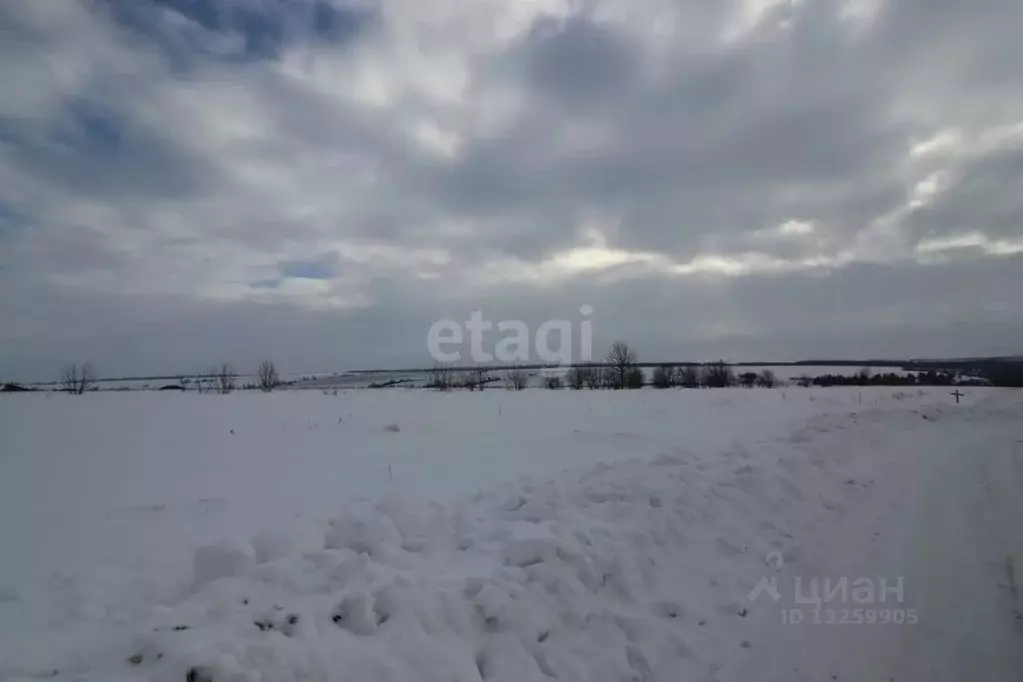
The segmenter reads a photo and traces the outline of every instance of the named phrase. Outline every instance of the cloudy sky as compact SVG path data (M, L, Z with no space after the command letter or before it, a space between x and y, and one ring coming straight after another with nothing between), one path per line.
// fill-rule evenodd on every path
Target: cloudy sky
M104 376L200 369L227 358L243 369L268 355L285 371L430 364L425 337L432 321L482 310L487 319L579 319L579 306L592 305L595 348L625 338L648 360L767 359L1023 353L1023 50L1018 41L1023 5L1019 0L85 0L2 0L0 15L0 379L53 379L65 361L91 359Z

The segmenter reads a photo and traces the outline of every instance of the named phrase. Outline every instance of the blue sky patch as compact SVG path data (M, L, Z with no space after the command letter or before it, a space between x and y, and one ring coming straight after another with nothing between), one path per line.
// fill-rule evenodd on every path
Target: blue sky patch
M285 47L294 43L321 41L343 45L354 41L378 19L378 13L371 9L333 4L324 0L280 0L255 3L226 0L105 0L113 19L124 27L159 45L176 68L187 69L200 57L230 61L277 59ZM231 45L229 38L237 38L237 48L225 51L224 45ZM186 20L168 21L168 12ZM227 39L222 42L211 40L212 37Z
M280 264L280 272L282 278L290 278L319 279L323 280L330 279L336 275L336 267L334 263L325 259L318 260L302 261L292 261Z

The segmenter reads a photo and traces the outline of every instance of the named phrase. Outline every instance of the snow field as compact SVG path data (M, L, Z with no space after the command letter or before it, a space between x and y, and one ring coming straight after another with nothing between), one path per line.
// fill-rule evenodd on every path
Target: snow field
M386 391L342 395L202 396L175 395L41 396L0 405L13 447L2 462L5 555L0 607L0 679L205 680L711 680L731 659L757 645L756 608L745 596L767 570L768 551L798 564L801 541L850 507L869 503L875 482L900 463L870 444L893 428L912 431L952 410L945 391L795 390L781 391L644 391L633 393L492 392L481 395ZM971 402L996 392L972 391Z

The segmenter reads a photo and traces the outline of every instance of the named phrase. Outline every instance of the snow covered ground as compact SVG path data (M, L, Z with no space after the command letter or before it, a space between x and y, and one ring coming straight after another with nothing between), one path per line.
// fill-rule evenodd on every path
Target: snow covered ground
M959 406L946 389L870 388L700 391L439 393L401 390L227 396L155 393L3 396L0 413L0 679L170 680L381 680L1008 680L1023 679L1023 630L1017 586L1023 561L1023 393L973 388ZM823 605L805 598L824 579Z

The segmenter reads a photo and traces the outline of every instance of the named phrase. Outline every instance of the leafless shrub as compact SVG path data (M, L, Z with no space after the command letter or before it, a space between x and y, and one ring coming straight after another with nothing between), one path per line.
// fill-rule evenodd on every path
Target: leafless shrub
M615 368L608 366L594 367L594 383L595 387L605 389L612 389L621 388L619 373Z
M483 391L490 380L488 369L476 369L467 371L463 376L463 386L470 389L470 391L477 390Z
M90 390L95 386L97 376L90 362L85 362L80 365L77 363L73 363L62 368L59 381L62 391L75 395L81 395Z
M562 379L559 375L552 375L547 376L544 381L544 384L547 389L554 390L559 390L563 388L563 384Z
M425 387L437 390L446 391L452 387L453 383L452 371L448 368L438 367L431 370L428 375L428 381Z
M229 363L223 362L217 367L211 369L209 375L211 382L214 391L220 394L228 394L235 391L237 375L233 368Z
M700 388L700 374L698 368L694 365L686 365L679 368L677 384L685 388Z
M774 372L769 369L764 369L760 374L757 381L758 385L764 388L775 388L779 383Z
M581 390L587 386L587 372L588 368L580 367L573 367L566 373L566 382L571 389L576 390Z
M666 389L675 385L676 381L676 374L673 367L669 365L660 365L654 369L652 376L652 385L656 388Z
M525 370L515 369L508 372L505 378L506 387L510 390L521 391L525 389L528 385L528 374Z
M645 377L642 369L636 365L632 365L627 371L625 377L625 388L630 389L638 389L643 387L645 383Z
M213 393L218 392L218 377L219 369L215 367L203 371L197 372L193 381L199 393Z
M259 364L256 375L258 388L264 392L271 392L281 384L277 370L273 361L266 359Z
M745 388L752 388L758 383L758 374L755 372L745 372L737 376L739 384Z

